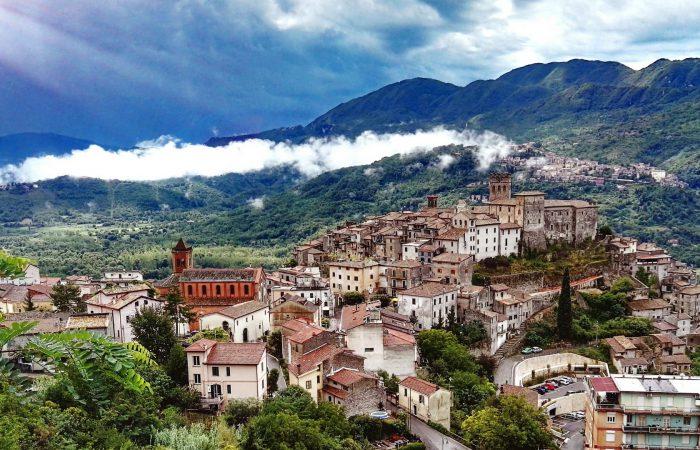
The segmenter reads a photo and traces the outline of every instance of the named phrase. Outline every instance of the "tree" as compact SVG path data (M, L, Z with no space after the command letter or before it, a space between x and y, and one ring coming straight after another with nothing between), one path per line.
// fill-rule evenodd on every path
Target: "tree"
M79 287L71 284L64 285L58 284L54 286L50 295L54 306L59 312L83 312L86 308L85 303L82 299Z
M278 359L278 360L282 358L282 335L281 331L277 330L270 333L267 340L267 349L269 353Z
M278 390L278 386L279 370L275 368L269 371L267 378L268 391L268 395L271 395Z
M168 359L165 364L164 368L169 377L177 384L181 386L187 386L188 382L187 376L188 372L187 360L185 351L182 345L176 343L171 349Z
M495 395L496 391L493 384L473 373L462 371L452 372L451 389L455 397L455 405L463 411L469 414L482 405L486 400Z
M650 277L649 272L648 272L642 267L640 267L635 274L635 278L636 278L640 281L647 286L650 286Z
M379 370L377 373L382 380L387 393L392 394L397 394L399 386L399 378L394 374L389 375L387 371L383 370Z
M354 305L359 304L365 302L365 297L360 293L356 291L347 291L342 294L345 305Z
M115 395L126 391L137 394L152 390L150 386L136 370L139 365L155 365L146 349L137 342L125 344L112 341L106 337L86 331L71 331L59 333L42 334L28 342L25 348L25 354L37 362L51 369L57 379L64 383L67 392L75 402L91 412L101 411L108 407Z
M33 311L36 309L35 305L33 301L31 292L28 291L26 295L25 296L24 303L24 307L25 311Z
M131 322L132 331L136 340L148 350L159 364L166 364L173 348L177 344L172 321L165 311L151 307L145 307L137 311Z
M502 395L495 398L491 405L477 411L468 417L462 424L465 439L474 450L520 450L543 449L557 449L555 441L548 429L547 418L543 412L529 404L524 398L510 395Z
M572 324L573 320L572 311L571 290L569 269L566 268L563 275L561 290L558 302L557 317L558 335L561 340L570 340L572 337Z
M165 298L165 303L164 307L166 312L175 324L175 331L176 335L179 335L180 324L189 322L194 318L194 314L185 303L183 298L180 292L179 287L175 286L174 288L171 288Z
M14 278L22 275L29 261L24 258L12 256L0 250L0 278Z
M259 414L262 408L261 402L253 398L246 399L235 399L229 401L223 414L223 418L227 425L232 426L239 426L245 424L253 417Z
M614 235L612 228L608 225L604 225L600 227L598 231L598 235L601 237L612 236Z

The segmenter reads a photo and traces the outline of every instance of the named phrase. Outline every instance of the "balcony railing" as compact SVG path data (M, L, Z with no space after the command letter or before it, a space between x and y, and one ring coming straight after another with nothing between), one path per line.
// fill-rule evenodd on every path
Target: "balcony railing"
M643 426L635 425L623 425L623 432L640 433L648 433L671 434L700 434L700 428L696 427L669 427L650 425Z
M224 402L223 401L223 395L213 395L215 396L208 395L210 396L203 397L202 396L200 400L202 405L219 405Z
M636 444L632 444L626 443L621 445L623 449L648 450L700 450L700 446L690 445L692 444L684 445L679 445L675 446L669 445L658 445Z
M683 415L700 415L700 409L696 408L681 408L669 406L645 406L635 405L631 406L623 405L621 407L625 413L636 414L650 414Z

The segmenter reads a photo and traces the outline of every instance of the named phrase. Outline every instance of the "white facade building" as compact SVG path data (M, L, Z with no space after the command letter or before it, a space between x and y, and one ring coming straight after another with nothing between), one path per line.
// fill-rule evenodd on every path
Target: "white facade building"
M264 303L256 301L249 301L243 303L223 308L220 311L203 315L200 319L200 329L205 330L217 328L222 328L228 332L233 342L237 343L256 342L262 340L264 336L268 334L270 330L270 320L269 307Z
M103 289L97 292L93 297L86 301L87 305L87 312L91 314L98 313L111 313L114 326L115 340L122 342L131 342L134 338L130 323L137 311L147 307L160 308L163 306L163 301L148 297L148 286L144 285L137 285L130 288L110 289Z
M456 310L456 301L459 290L458 286L433 282L428 282L421 285L399 292L398 297L398 312L403 315L414 317L419 329L429 329L440 322L446 322L449 313Z
M267 363L265 343L222 343L202 338L186 348L188 367L188 385L201 394L203 404L220 409L229 399L239 399L254 398L260 400L264 398L266 393Z

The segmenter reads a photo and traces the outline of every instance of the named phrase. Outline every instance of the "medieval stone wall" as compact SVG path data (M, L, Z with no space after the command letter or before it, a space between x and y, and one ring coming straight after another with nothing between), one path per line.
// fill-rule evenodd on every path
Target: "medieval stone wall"
M575 243L581 243L588 239L594 239L597 232L597 225L598 213L597 208L576 208L575 227Z

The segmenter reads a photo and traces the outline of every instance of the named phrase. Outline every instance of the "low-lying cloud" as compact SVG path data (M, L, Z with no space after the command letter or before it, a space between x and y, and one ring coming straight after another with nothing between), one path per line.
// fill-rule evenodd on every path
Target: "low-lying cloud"
M244 173L284 165L293 165L305 175L314 176L326 171L345 167L369 164L382 158L396 154L408 154L453 144L476 147L475 156L481 169L485 169L497 159L507 156L511 150L512 143L502 136L488 131L479 133L466 129L461 131L438 127L428 130L421 130L411 133L378 134L373 132L365 132L355 138L337 137L312 139L302 144L276 143L268 140L254 139L238 142L233 142L221 147L211 147L201 144L183 143L173 137L165 136L153 141L141 142L136 149L122 150L108 150L95 145L60 156L31 157L18 165L10 165L0 168L0 183L19 182L32 182L64 176L139 181L149 181L188 176L216 176L228 173ZM440 160L441 165L449 165L450 161Z

